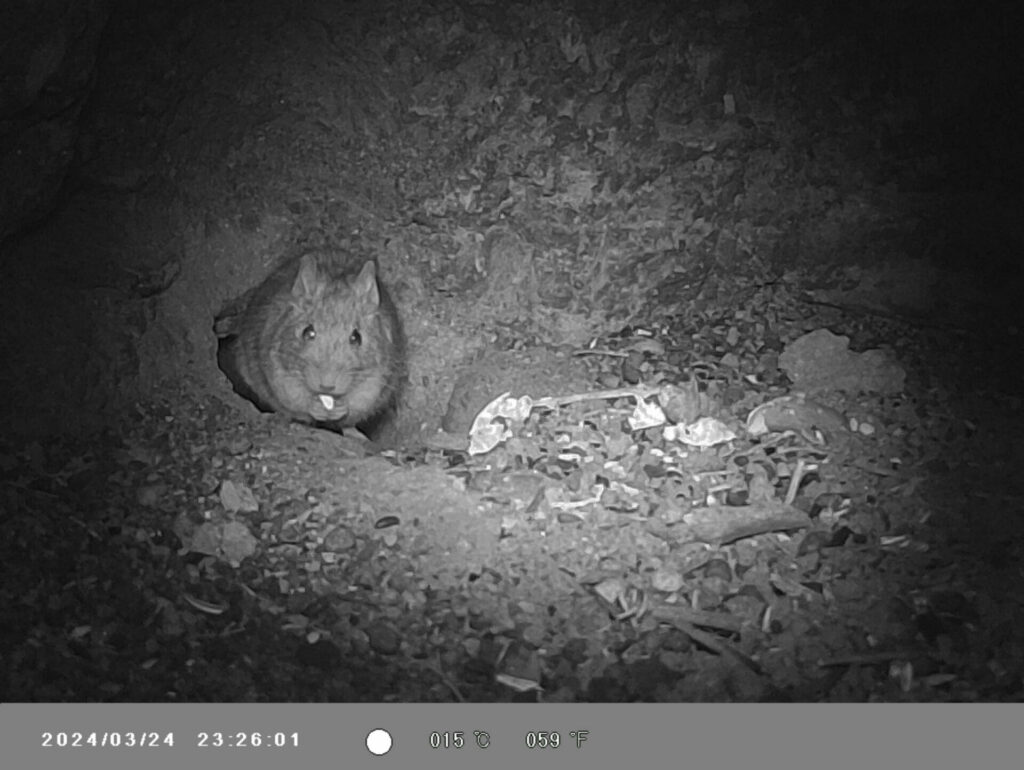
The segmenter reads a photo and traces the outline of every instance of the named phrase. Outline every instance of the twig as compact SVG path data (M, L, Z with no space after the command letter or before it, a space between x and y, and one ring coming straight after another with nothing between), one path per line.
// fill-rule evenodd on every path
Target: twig
M435 665L432 661L413 660L413 662L427 669L439 677L441 681L453 694L458 702L465 703L466 701L457 686L442 670L439 663Z
M878 652L836 657L818 661L820 667L871 665L887 663L897 659L906 659L913 656L907 650L892 650Z

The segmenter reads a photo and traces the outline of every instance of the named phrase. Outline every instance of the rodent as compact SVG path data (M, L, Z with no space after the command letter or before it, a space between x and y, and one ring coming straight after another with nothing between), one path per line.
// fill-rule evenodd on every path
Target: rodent
M294 420L337 429L349 426L377 426L382 418L394 410L405 373L405 339L396 307L377 275L376 264L370 259L354 270L351 259L343 252L313 251L288 259L238 302L242 307L222 312L213 326L219 338L218 363L238 394L253 402L261 411L281 413Z

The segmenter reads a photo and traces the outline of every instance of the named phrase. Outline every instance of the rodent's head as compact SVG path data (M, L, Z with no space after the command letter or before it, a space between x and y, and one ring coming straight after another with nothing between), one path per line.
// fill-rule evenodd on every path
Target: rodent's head
M301 258L290 289L288 314L277 341L279 359L285 374L280 383L282 402L316 421L342 420L347 424L357 424L371 417L388 404L393 396L400 334L395 310L383 287L378 283L374 261L367 261L357 273L346 270L344 262L330 254L312 253Z

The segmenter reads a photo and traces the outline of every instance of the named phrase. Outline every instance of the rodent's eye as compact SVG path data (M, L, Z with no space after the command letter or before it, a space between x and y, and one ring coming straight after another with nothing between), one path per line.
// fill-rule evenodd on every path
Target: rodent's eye
M313 325L311 323L302 329L301 335L304 341L311 341L316 338L316 331Z
M362 338L360 333L357 328L351 334L349 340L352 345L357 346L361 346Z

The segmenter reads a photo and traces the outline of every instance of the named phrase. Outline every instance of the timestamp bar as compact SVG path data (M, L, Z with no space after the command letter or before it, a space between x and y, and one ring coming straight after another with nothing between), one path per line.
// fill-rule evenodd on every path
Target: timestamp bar
M1002 758L1024 756L1024 704L911 705L877 704L811 706L791 704L734 705L701 704L0 704L0 765L21 770L178 770L182 767L251 770L286 767L477 770L494 768L588 770L598 767L641 767L645 770L784 766L788 769L888 767L913 768L1007 766Z

